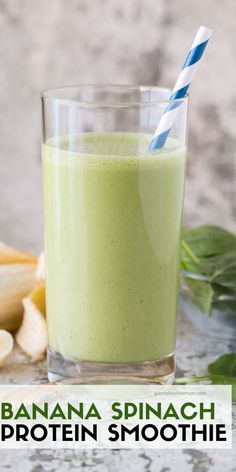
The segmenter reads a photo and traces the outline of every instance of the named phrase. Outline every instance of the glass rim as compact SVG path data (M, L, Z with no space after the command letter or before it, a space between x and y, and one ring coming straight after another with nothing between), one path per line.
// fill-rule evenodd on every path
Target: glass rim
M88 88L95 91L110 89L117 90L135 92L135 91L141 93L146 91L155 92L166 92L171 93L171 89L162 86L118 84L107 83L103 84L93 83L84 83L84 84L61 86L46 89L41 92L41 97L43 101L48 100L61 103L82 106L109 108L126 108L147 106L176 103L183 103L188 101L189 96L188 92L183 98L173 99L152 99L142 101L140 100L122 101L108 100L110 101L97 100L75 99L63 98L58 95L58 93L74 89L82 90Z

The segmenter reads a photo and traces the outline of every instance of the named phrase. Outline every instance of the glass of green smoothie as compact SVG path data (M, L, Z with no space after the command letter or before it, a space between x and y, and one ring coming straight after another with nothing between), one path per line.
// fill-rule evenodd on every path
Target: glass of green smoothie
M109 85L84 85L73 87L65 87L47 91L42 94L43 112L43 139L42 150L45 234L47 319L49 340L48 357L48 375L50 381L73 383L119 382L138 383L172 383L174 378L176 331L176 319L178 303L180 245L185 174L187 107L188 98L176 100L179 109L175 122L163 148L150 152L149 147L155 129L169 101L170 91L164 88Z

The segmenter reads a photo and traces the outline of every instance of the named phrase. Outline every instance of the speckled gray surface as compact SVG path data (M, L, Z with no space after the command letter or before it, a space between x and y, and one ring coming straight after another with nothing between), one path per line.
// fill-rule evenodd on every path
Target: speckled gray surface
M0 186L0 238L11 244L36 251L42 248L42 215L40 169L40 90L58 85L91 82L139 83L172 86L195 31L201 23L214 28L214 35L191 91L189 156L186 195L186 221L190 224L209 222L219 223L236 230L236 134L235 127L236 105L236 31L235 26L236 0L226 0L223 4L214 0L92 0L0 0ZM160 472L201 472L236 471L236 455L235 451L204 451L90 451L86 452L62 451L1 451L0 464L1 471L28 472L83 470L94 472ZM182 317L178 340L178 368L181 373L203 374L207 362L224 352L236 350L232 338L208 337L202 334ZM46 380L44 363L31 363L18 352L14 358L14 363L0 373L0 382L42 382Z

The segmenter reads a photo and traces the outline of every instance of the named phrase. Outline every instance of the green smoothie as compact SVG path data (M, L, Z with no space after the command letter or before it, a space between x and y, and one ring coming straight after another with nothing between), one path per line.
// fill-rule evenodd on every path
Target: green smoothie
M43 165L45 220L45 245L47 269L47 314L49 334L49 346L57 352L80 360L116 363L128 363L158 360L174 352L175 348L180 243L185 166L185 150L174 140L168 139L164 149L148 154L149 135L123 133L69 135L49 140L43 147Z

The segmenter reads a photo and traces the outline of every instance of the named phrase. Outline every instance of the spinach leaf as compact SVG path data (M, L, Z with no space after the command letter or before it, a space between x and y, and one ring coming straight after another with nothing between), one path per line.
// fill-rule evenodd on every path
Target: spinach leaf
M223 254L232 250L236 250L236 236L230 232L223 229L219 227L211 225L206 225L195 228L184 230L183 234L183 238L186 243L190 248L195 255L200 258L205 258Z
M185 278L185 287L182 283L182 293L186 299L188 298L198 307L205 313L209 316L211 314L214 292L211 285L205 281L186 277Z
M230 354L226 354L221 356L212 363L208 365L208 373L210 378L214 384L232 385L232 395L233 401L236 401L236 353L232 353Z
M202 310L209 315L213 305L220 308L221 310L236 314L236 235L216 226L208 225L184 231L182 243L181 267L185 288L188 287L189 291L184 290L183 295L188 297Z
M236 286L234 287L226 288L228 287L223 286L213 283L211 286L214 292L214 294L212 298L212 308L216 307L216 308L222 312L226 312L232 315L236 315Z
M208 275L209 281L222 285L235 288L236 284L236 249L235 251L231 251L208 259L202 260L200 266L200 270Z
M212 363L208 364L208 376L198 377L189 377L177 378L175 381L176 384L186 384L194 382L203 381L210 381L217 385L232 385L232 400L236 402L236 353L230 353L221 356Z

